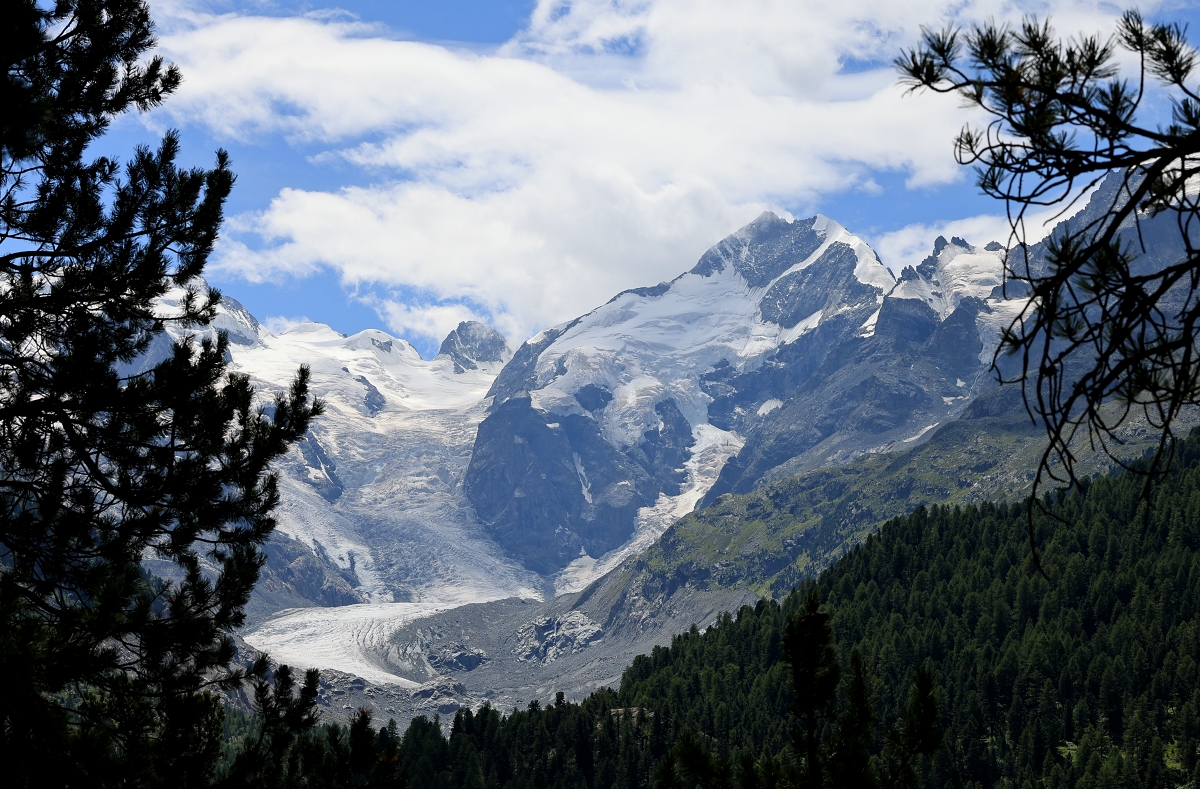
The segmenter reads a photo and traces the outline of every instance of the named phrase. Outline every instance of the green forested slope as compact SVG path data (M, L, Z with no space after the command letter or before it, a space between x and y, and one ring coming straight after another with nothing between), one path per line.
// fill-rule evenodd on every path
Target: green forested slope
M1056 510L1066 524L1037 519L1048 582L1033 568L1025 535L1025 510L1019 507L939 508L896 521L821 577L819 584L842 645L858 644L877 679L882 710L898 708L897 691L914 664L929 658L941 676L947 746L936 761L937 785L988 784L1005 776L1023 785L1044 777L1050 786L1100 785L1171 786L1194 777L1200 703L1197 664L1200 659L1200 471L1194 465L1164 488L1147 520L1134 509L1140 481L1125 477L1094 482L1084 495L1070 496Z
M830 615L844 668L856 648L869 669L875 724L871 747L882 768L886 728L901 717L917 665L929 665L937 676L944 744L924 768L925 786L1162 787L1196 785L1200 693L1200 438L1181 445L1179 468L1158 489L1148 514L1138 508L1141 479L1123 476L1100 479L1053 505L1057 519L1039 514L1034 527L1047 580L1031 564L1025 507L992 504L924 509L890 522L811 583ZM802 588L779 603L768 600L721 619L704 633L692 630L630 665L618 691L600 691L578 704L564 703L501 714L493 709L458 713L448 740L433 723L418 719L396 743L384 732L375 741L380 754L395 753L390 769L413 787L644 787L672 785L659 766L671 749L690 737L716 759L698 783L770 787L786 770L791 680L780 653L781 635L807 592ZM684 772L675 782L697 783Z
M1028 494L1045 436L1028 419L1019 390L1006 387L985 394L971 404L961 418L939 428L927 442L911 450L865 456L845 465L811 471L770 484L749 494L721 496L713 505L681 518L640 559L635 570L644 576L751 589L765 596L779 598L807 578L813 577L886 521L922 506L1020 500ZM1123 455L1133 459L1157 445L1157 434L1143 424L1132 423L1123 428ZM1080 474L1108 473L1108 458L1080 447ZM1199 415L1189 411L1185 420L1192 425Z

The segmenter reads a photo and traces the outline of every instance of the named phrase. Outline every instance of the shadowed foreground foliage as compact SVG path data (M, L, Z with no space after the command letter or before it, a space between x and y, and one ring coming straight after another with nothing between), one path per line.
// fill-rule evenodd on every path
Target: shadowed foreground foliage
M222 710L215 689L234 689L244 679L229 632L244 623L244 609L258 577L280 493L271 465L305 432L322 405L308 396L308 369L300 368L291 389L264 403L245 377L228 370L228 338L212 326L221 297L201 280L234 179L226 153L218 150L212 169L181 167L179 135L169 131L156 148L138 147L124 162L97 153L97 142L120 115L156 107L180 85L180 72L152 53L155 35L147 4L138 0L6 0L0 13L0 400L0 760L7 786L205 786L220 752Z

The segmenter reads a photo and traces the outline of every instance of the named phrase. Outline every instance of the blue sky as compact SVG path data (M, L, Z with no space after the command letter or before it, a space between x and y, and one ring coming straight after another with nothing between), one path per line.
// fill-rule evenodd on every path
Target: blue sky
M458 319L488 320L517 343L544 326L569 319L628 287L655 283L687 269L708 246L768 209L804 217L820 211L869 239L893 270L924 255L938 233L957 233L980 245L1004 233L997 206L981 196L951 158L951 137L969 117L952 98L901 96L887 61L919 35L919 25L1050 12L1061 30L1109 30L1117 8L1106 3L901 0L586 0L296 3L289 0L152 0L163 52L184 69L185 85L161 110L120 120L102 146L117 155L173 126L181 130L187 161L207 165L218 146L230 151L238 178L222 243L209 269L209 280L275 327L300 319L322 321L345 333L376 327L410 339L427 357ZM1164 18L1193 21L1194 3L1142 6Z
M528 21L535 3L527 0L363 0L357 2L307 3L289 1L269 4L246 2L213 5L217 10L284 17L325 12L350 15L384 26L388 36L429 42L445 42L451 46L496 47L514 36ZM336 189L348 185L368 185L371 177L355 168L329 163L314 167L307 158L320 152L320 148L289 142L274 134L245 140L214 133L203 124L186 125L185 154L192 165L207 166L217 147L231 152L238 181L227 207L229 215L260 210L283 188ZM209 273L211 283L264 319L305 317L328 324L345 334L386 325L377 311L357 298L355 290L342 288L336 271L326 269L305 277L282 277L255 283L243 277ZM122 121L104 144L118 157L135 144L155 145L157 127L147 129L139 119L128 118ZM402 332L427 356L437 352L433 336Z

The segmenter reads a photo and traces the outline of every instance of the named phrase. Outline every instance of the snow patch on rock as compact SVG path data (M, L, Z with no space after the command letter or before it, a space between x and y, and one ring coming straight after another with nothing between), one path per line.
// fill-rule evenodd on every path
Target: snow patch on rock
M758 408L756 412L758 416L764 416L781 407L783 403L779 398L772 398L767 400Z

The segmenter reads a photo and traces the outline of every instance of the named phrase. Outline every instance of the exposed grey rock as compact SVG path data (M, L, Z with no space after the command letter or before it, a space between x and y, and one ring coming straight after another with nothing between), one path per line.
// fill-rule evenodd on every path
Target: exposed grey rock
M436 670L443 671L470 671L479 667L488 657L480 650L467 648L459 643L448 648L443 648L436 652L429 653L429 665Z
M310 546L276 531L263 549L267 559L247 608L247 615L252 619L267 613L287 608L317 606L340 606L364 602L364 598L355 589L361 584L353 569L340 568L327 554L319 543Z
M590 382L574 393L575 398L584 409L590 412L595 412L604 408L612 399L613 395L608 390Z
M856 280L853 273L857 260L854 250L845 243L833 243L816 261L800 270L778 278L759 302L763 319L790 328L820 310L834 308L870 305L873 310L879 290Z
M236 344L246 346L253 346L259 344L262 327L254 316L238 301L226 295L222 295L219 311L211 326L216 330L225 332L230 342Z
M523 625L518 631L518 644L513 650L520 661L552 662L560 656L579 652L603 637L603 629L581 611L571 611L561 616L544 616Z
M364 399L364 404L369 413L374 415L385 408L387 404L386 398L382 394L369 380L362 376L358 376L355 380L364 385L366 391Z
M644 432L640 443L621 451L602 438L597 421L578 414L558 415L535 409L528 394L511 397L481 423L464 483L464 492L490 533L509 553L537 572L550 575L584 553L594 558L618 547L632 536L637 510L653 504L661 491L676 496L687 476L683 466L695 441L689 424L672 398L661 401L654 406L661 425ZM584 392L583 400L600 402L604 399L594 392Z
M740 454L730 459L700 504L706 506L728 492L745 493L773 479L857 458L863 451L902 446L922 428L954 419L976 394L989 386L988 362L980 358L982 347L977 318L990 309L979 298L965 297L944 320L922 299L889 295L881 300L873 331L865 335L859 327L876 303L864 295L857 301L844 298L837 314L797 340L776 350L758 368L740 373L728 365L714 367L701 379L705 390L713 399L708 414L712 424L747 436ZM769 300L779 284L813 268L815 264L780 279L764 296L764 312L789 320L819 306L810 294L821 290L810 286L832 281L828 275L813 277L787 294L797 306L792 312L782 309L786 299ZM899 282L919 283L941 302L943 296L935 279L939 257L948 247L973 250L964 240L937 238L932 255L919 266L905 269ZM761 404L775 398L780 406L761 414Z
M602 439L595 421L580 415L555 416L534 408L528 395L508 399L480 424L471 461L464 479L464 492L496 541L536 572L549 574L565 566L582 552L596 557L621 545L632 534L633 518L638 508L652 504L660 488L647 470Z
M580 700L597 688L616 686L634 656L651 652L691 626L708 627L721 613L758 600L750 591L713 588L703 578L659 578L632 559L581 592L544 602L512 599L469 605L411 622L392 635L392 649L380 659L390 672L420 685L409 689L394 685L376 685L340 672L323 671L319 703L328 718L347 720L360 705L371 710L379 723L394 717L402 726L417 715L441 715L444 726L459 707L477 708L486 703L505 712L536 700L549 704L560 691L570 700Z
M658 285L645 287L627 289L619 293L607 302L610 303L628 294L633 294L641 296L654 297L660 296L669 290L671 283L661 281Z
M311 433L297 442L297 447L307 466L308 473L305 480L316 489L319 494L328 501L334 501L342 495L344 487L336 472L336 463L324 450L318 441Z
M646 470L655 482L657 490L672 496L679 494L681 484L687 480L684 466L690 455L690 449L695 443L690 424L681 412L674 398L668 398L655 404L655 412L661 420L660 427L643 432L643 442L627 449L627 454Z
M876 326L876 335L894 344L893 347L907 348L921 345L933 334L939 323L939 317L927 304L918 300L889 297L884 299Z
M888 298L880 311L879 324L873 337L858 337L832 323L782 350L758 370L717 383L725 390L711 389L717 396L710 410L711 421L745 431L748 437L741 452L727 463L715 485L706 494L701 505L707 505L726 492L747 492L769 480L831 463L831 455L840 451L845 461L868 448L908 438L924 426L954 418L970 400L956 383L964 379L973 385L986 376L986 366L978 360L979 342L972 320L958 347L948 340L964 316L979 308L977 303L960 308L963 313L942 332L934 314L920 301ZM770 394L782 400L782 406L759 418L751 407Z
M504 362L511 358L511 352L503 336L491 327L475 321L462 321L442 342L438 355L448 357L453 360L456 372L460 373L478 368L479 363Z
M536 370L538 360L541 353L553 344L555 340L578 323L582 318L578 318L568 323L545 330L521 345L502 369L487 393L487 397L492 398L492 411L508 399L537 388L538 384Z
M719 243L705 253L691 272L705 276L724 270L726 265L732 265L753 288L766 285L792 266L808 257L820 247L824 240L814 229L816 217L789 222L770 212L765 212L742 230Z

